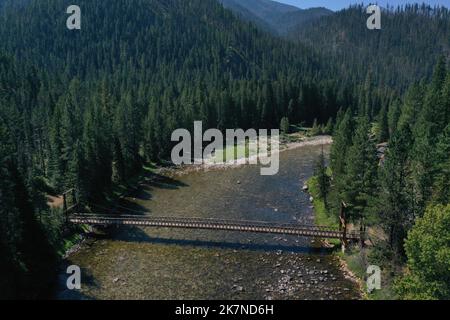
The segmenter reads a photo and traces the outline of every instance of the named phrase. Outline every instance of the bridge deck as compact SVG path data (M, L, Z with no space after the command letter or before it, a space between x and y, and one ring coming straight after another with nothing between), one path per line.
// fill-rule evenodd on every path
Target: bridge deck
M107 215L79 214L75 214L68 217L69 222L76 224L103 225L124 225L146 227L177 228L192 229L217 230L234 231L260 233L280 234L333 239L343 239L344 235L343 231L328 227L294 224L284 224L268 222L254 221L231 220L200 218L182 218L162 217L119 215L115 216ZM360 233L346 232L346 239L351 240L356 240L360 239Z

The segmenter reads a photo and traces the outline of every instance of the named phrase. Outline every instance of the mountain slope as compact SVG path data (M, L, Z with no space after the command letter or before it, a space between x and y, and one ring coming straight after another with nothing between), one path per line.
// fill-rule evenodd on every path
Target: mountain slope
M320 17L332 14L332 11L325 8L314 8L303 10L296 7L269 0L218 0L226 7L233 11L244 19L255 23L266 30L282 35L284 35L293 28L298 27L310 21L320 18Z
M225 10L213 0L191 0L187 1L175 0L130 0L125 4L121 1L112 1L108 6L96 1L80 0L78 4L82 10L82 28L79 32L67 30L66 25L67 14L62 9L71 4L68 0L32 0L23 10L22 15L16 7L9 8L0 18L1 26L8 26L0 29L1 48L19 58L30 61L45 68L61 68L71 75L75 74L82 77L93 74L92 70L107 72L116 72L130 64L155 71L167 66L185 69L192 73L203 70L205 75L213 70L207 70L214 65L221 72L231 72L238 77L245 77L246 72L259 72L265 59L276 59L275 55L290 55L294 52L301 53L298 58L291 60L294 65L304 59L297 67L302 68L310 68L304 61L308 60L307 50L297 45L292 45L262 34L257 30L242 23ZM266 71L270 74L280 67Z
M251 10L250 10L244 5L242 5L240 1L232 0L218 0L223 4L225 8L229 9L239 16L242 19L253 23L262 29L271 33L276 34L277 30L268 22L264 18L259 16Z
M382 14L382 30L367 30L366 25L367 15L364 7L356 6L340 11L333 15L321 18L291 32L289 37L313 47L330 61L341 66L342 73L352 77L357 81L364 82L369 76L371 81L383 85L405 88L413 81L418 81L423 78L429 78L439 56L443 55L450 59L450 11L445 8L434 8L424 5L408 5L403 8L390 11L384 10Z
M5 104L0 98L0 114L19 134L15 135L20 146L23 168L34 168L38 156L46 168L39 168L39 172L48 172L48 177L56 190L84 180L76 175L81 171L72 167L91 160L82 158L100 141L87 139L96 134L94 128L105 127L109 135L100 139L108 142L102 150L114 150L117 157L113 162L124 164L114 170L116 176L123 177L132 175L139 168L143 158L150 160L168 159L171 149L170 136L175 128L191 128L195 119L203 121L205 128L277 128L282 117L288 116L293 123L303 121L311 124L315 118L322 122L333 116L344 103L338 101L342 83L332 79L327 64L322 64L314 52L302 45L274 37L238 19L215 0L132 0L126 1L78 0L82 15L81 31L67 30L65 9L71 4L71 0L30 0L26 7L6 6L0 13L0 51L12 56L24 75L16 81L30 88L28 96L5 97ZM39 128L46 128L41 139L47 148L39 156L36 143L25 138L34 136ZM107 113L108 123L91 125L103 117L100 112ZM107 105L98 110L99 101L109 100L104 97L111 97ZM100 192L90 187L79 187L94 195ZM103 168L110 168L108 156L101 163ZM13 117L17 113L28 118L18 121ZM91 176L95 176L104 170L97 169ZM105 172L99 181L111 175ZM98 182L89 186L109 184ZM18 102L8 106L9 100ZM98 164L100 157L91 162Z

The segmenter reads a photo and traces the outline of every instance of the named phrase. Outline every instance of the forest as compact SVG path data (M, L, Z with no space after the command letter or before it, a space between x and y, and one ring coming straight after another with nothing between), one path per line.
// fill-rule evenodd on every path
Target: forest
M393 269L397 268L407 262L410 273L396 281L395 288L400 297L415 299L448 299L450 292L448 268L450 253L447 241L449 235L450 209L449 201L450 196L450 70L441 57L436 67L431 82L412 85L403 98L386 105L372 124L367 115L355 114L348 110L338 114L331 154L331 176L323 167L318 172L321 195L330 214L338 217L342 201L346 204L347 218L365 226L380 228L387 237L384 241L376 241L377 246L372 254L375 261L382 261ZM388 147L382 155L377 148L378 144L387 142Z
M418 228L434 221L434 213L449 225L449 142L450 79L448 66L450 30L449 9L418 6L392 10L386 23L393 25L388 37L373 35L376 39L365 40L367 30L357 31L352 26L362 8L356 7L314 21L302 30L311 30L299 40L297 35L287 39L276 37L237 17L215 0L136 0L122 1L78 0L77 4L83 8L82 30L67 30L65 9L72 3L66 0L0 0L0 238L1 272L12 276L0 278L0 298L41 298L52 285L59 258L57 251L64 237L64 219L59 211L49 208L46 197L75 187L80 202L88 208L90 203L104 199L114 186L140 173L144 163L167 163L171 150L170 135L177 127L191 130L195 119L203 122L205 128L278 128L282 119L305 125L332 123L335 128L333 150L331 155L332 181L324 184L324 195L332 213L343 198L350 206L352 219L380 224L389 233L388 253L404 261L410 256L412 274L399 285L405 297L413 296L413 289L431 298L450 297L448 285L438 280L434 288L421 288L423 277L448 279L448 251L442 253L441 261L433 261L441 273L422 274L420 259L413 259L414 235L420 238L420 229L412 233L404 248L404 238L418 220ZM344 46L329 50L322 30L339 27L349 30ZM390 142L382 167L376 157L376 143ZM411 41L411 22L420 30ZM372 59L373 45L378 49ZM352 43L364 44L355 49ZM405 41L396 46L398 38Z

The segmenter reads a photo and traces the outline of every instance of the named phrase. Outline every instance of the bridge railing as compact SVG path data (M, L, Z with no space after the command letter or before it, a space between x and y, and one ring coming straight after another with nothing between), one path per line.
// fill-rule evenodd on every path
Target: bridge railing
M359 237L359 233L347 232L345 236L339 229L330 227L295 224L282 223L263 221L233 220L209 218L192 218L170 217L157 217L147 216L125 215L119 215L115 216L94 214L81 213L71 216L73 221L95 224L129 224L144 225L146 224L164 226L165 224L173 226L179 225L188 227L191 226L196 226L200 228L209 227L214 227L218 229L222 227L228 227L236 229L250 229L254 228L259 229L272 229L283 230L287 233L294 232L305 232L303 233L315 232L325 234L327 233L334 236L341 234L343 238L355 239Z
M278 227L288 227L299 226L307 228L320 230L327 231L339 231L339 228L335 228L326 226L309 225L305 224L285 223L273 222L269 221L247 220L228 219L212 218L203 218L191 217L187 218L179 217L163 217L143 215L115 215L99 214L79 213L74 215L76 217L96 218L117 219L147 220L152 221L159 221L188 222L199 222L222 223L227 224L250 225L260 225Z

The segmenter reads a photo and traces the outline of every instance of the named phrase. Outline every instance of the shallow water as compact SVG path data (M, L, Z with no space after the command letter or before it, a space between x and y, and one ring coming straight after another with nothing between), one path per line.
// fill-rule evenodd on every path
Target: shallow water
M66 261L66 265L76 264L82 268L82 289L78 291L63 289L67 275L60 273L61 285L56 297L63 299L357 299L359 295L356 285L345 277L338 267L337 261L327 249L321 248L318 241L294 236L280 236L221 231L172 229L135 228L129 227L109 230L108 237L90 242ZM258 166L244 166L232 169L192 172L158 177L155 181L148 180L141 188L120 204L127 209L125 213L147 214L158 216L205 217L313 224L313 212L309 202L309 196L301 192L302 185L313 173L315 163L321 151L322 146L309 146L283 152L280 156L280 173L274 176L261 176Z

